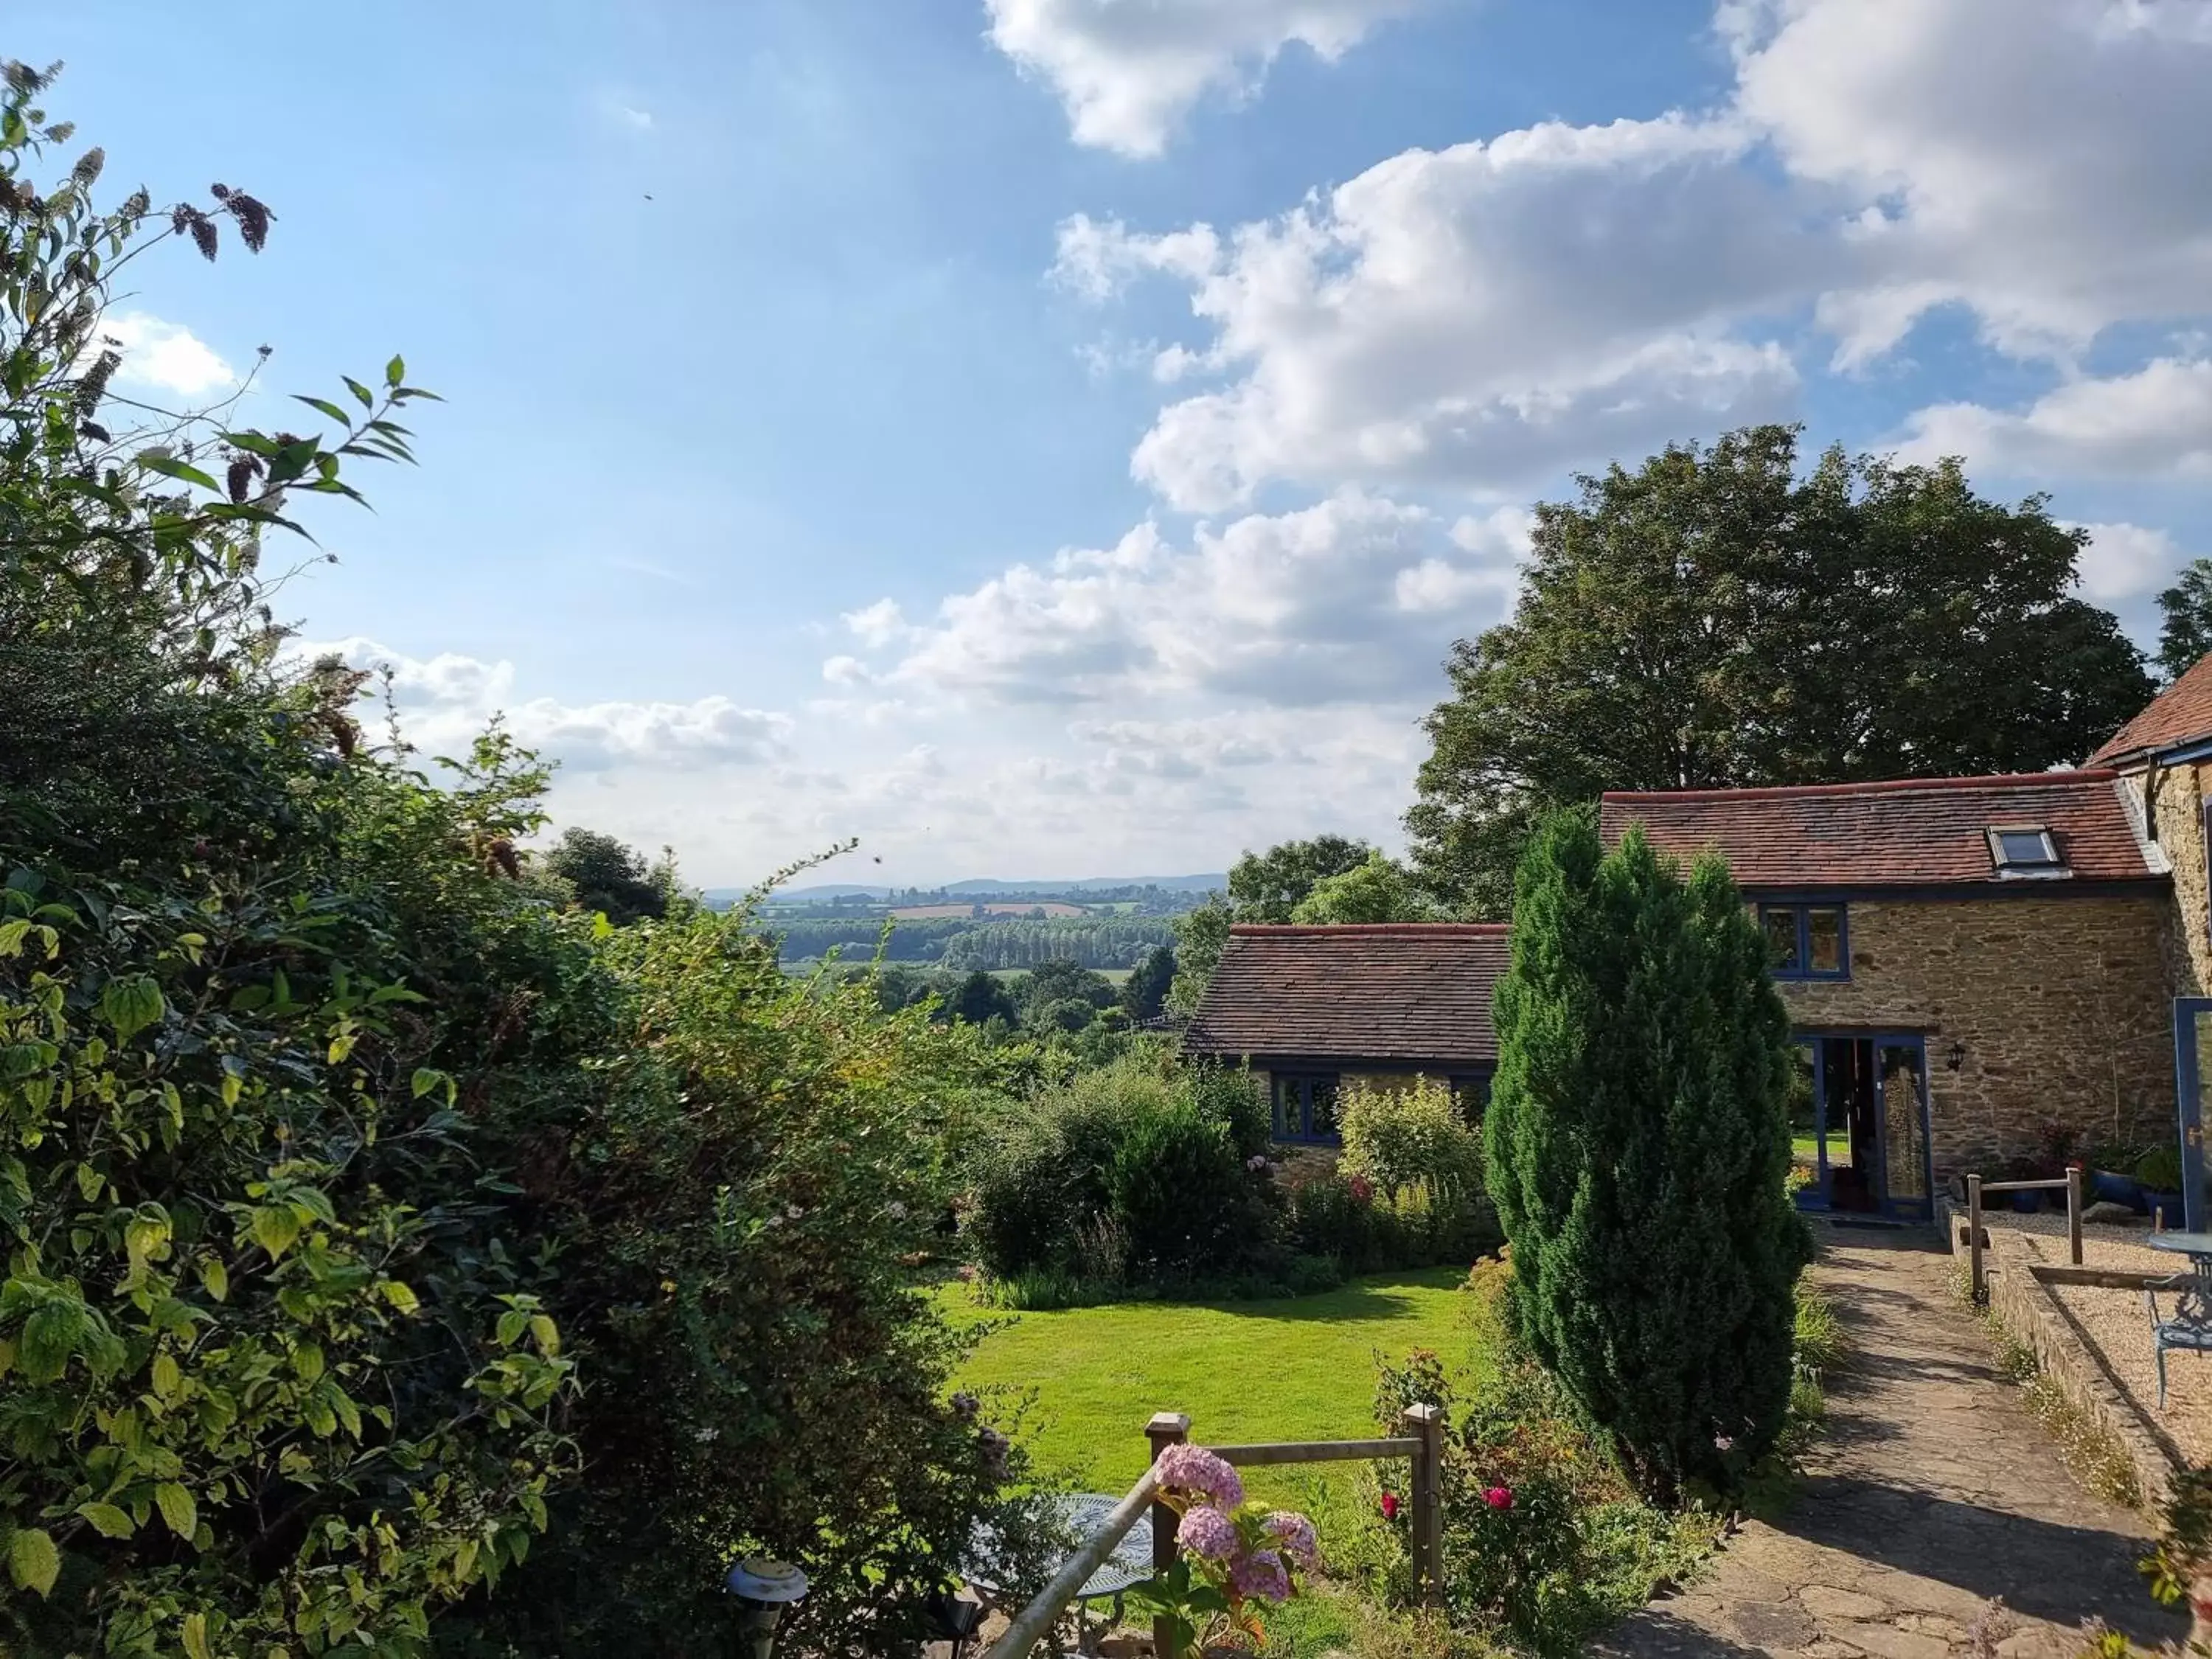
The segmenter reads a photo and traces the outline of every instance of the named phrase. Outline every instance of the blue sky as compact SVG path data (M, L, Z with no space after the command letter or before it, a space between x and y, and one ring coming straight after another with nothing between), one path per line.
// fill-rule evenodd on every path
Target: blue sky
M2212 2L2175 0L794 0L318 9L283 27L175 28L166 7L108 3L20 25L11 53L70 65L51 105L108 150L108 183L173 199L218 179L256 192L280 216L262 257L158 258L119 307L141 378L202 393L271 345L257 402L375 368L394 348L448 401L418 421L422 469L374 479L377 513L318 523L341 562L306 572L283 595L306 637L397 665L412 726L434 748L499 708L563 762L557 815L678 849L695 879L738 883L850 833L887 880L1218 869L1242 848L1328 827L1394 840L1444 649L1506 605L1526 508L1579 469L1762 417L1804 419L1813 441L1966 454L1978 482L2098 527L2086 585L2139 629L2173 564L2212 547L2212 362L2207 360Z

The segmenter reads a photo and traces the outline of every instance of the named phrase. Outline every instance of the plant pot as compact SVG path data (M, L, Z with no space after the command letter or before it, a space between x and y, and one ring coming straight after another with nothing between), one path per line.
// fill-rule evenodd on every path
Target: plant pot
M2092 1201L2104 1201L2123 1204L2140 1212L2145 1209L2141 1184L2131 1176L2100 1169L2090 1171L2088 1176Z
M2144 1188L2143 1196L2146 1206L2154 1218L2163 1216L2163 1226L2167 1231L2178 1231L2185 1225L2184 1195L2179 1192L2159 1192Z

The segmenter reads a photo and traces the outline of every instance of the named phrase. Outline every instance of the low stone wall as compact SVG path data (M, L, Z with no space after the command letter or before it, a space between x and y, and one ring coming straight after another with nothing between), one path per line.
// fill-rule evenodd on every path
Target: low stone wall
M2005 1228L1984 1226L1984 1276L1990 1312L2008 1334L2033 1352L2040 1370L2123 1449L2135 1472L2142 1510L2154 1517L2162 1514L2178 1466L2127 1393L2074 1328L2063 1308L2041 1278L2025 1245ZM1945 1199L1938 1201L1939 1215L1954 1256L1963 1263L1969 1258L1966 1214Z

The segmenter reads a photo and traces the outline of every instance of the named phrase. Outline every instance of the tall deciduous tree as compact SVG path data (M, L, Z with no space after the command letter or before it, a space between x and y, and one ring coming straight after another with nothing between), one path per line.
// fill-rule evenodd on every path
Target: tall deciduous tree
M1291 921L1306 925L1380 923L1425 921L1435 916L1435 906L1407 868L1378 850L1355 868L1321 878L1292 910Z
M1503 915L1518 848L1538 815L1613 788L1681 788L2033 770L2080 758L2142 706L2154 688L2113 616L2071 595L2084 532L2055 523L2039 496L2008 507L1976 495L1957 462L1915 468L1832 449L1800 477L1796 429L1769 425L1728 434L1711 447L1673 447L1638 467L1583 479L1579 500L1538 506L1532 558L1512 619L1454 647L1446 665L1455 692L1425 722L1433 744L1407 823L1422 876L1447 901L1468 914Z
M2212 650L2212 559L2199 557L2185 566L2174 585L2157 595L2164 620L2156 661L2168 681L2178 678Z
M1160 946L1150 953L1133 970L1122 987L1121 1004L1133 1022L1157 1018L1163 1012L1176 969L1176 954L1170 946Z
M1486 1178L1514 1255L1512 1316L1522 1339L1609 1435L1626 1467L1649 1493L1668 1498L1692 1478L1718 1483L1770 1448L1784 1419L1790 1390L1795 1278L1810 1254L1808 1236L1784 1191L1790 1149L1785 1103L1790 1060L1789 1017L1768 977L1765 949L1723 862L1704 859L1684 878L1660 862L1638 830L1607 856L1587 811L1553 817L1534 835L1518 872L1511 963L1495 995L1500 1059L1485 1126Z
M1233 922L1288 924L1297 908L1322 880L1359 869L1376 850L1365 842L1327 833L1310 840L1280 843L1261 854L1244 852L1228 872L1228 891L1176 919L1177 971L1166 1006L1180 1015L1194 1013L1216 970Z
M543 856L545 869L572 884L580 908L604 914L616 927L663 916L667 909L669 878L659 879L642 855L612 836L572 825Z

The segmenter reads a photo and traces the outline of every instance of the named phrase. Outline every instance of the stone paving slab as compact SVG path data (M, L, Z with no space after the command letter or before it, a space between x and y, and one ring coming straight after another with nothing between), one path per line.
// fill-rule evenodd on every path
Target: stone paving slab
M2006 1606L1995 1650L2005 1659L2070 1659L2082 1650L2081 1622L2100 1616L2145 1646L2185 1633L2185 1623L2152 1603L2136 1566L2150 1537L2143 1518L2091 1497L2066 1473L2057 1450L1994 1371L1989 1339L1948 1291L1948 1257L1935 1233L1829 1228L1812 1276L1850 1333L1852 1356L1825 1381L1831 1418L1794 1503L1779 1521L1747 1522L1704 1580L1626 1620L1589 1649L1610 1659L1701 1659L1748 1654L1803 1655L1808 1659L1936 1659L1971 1651L1977 1622L1994 1598Z

